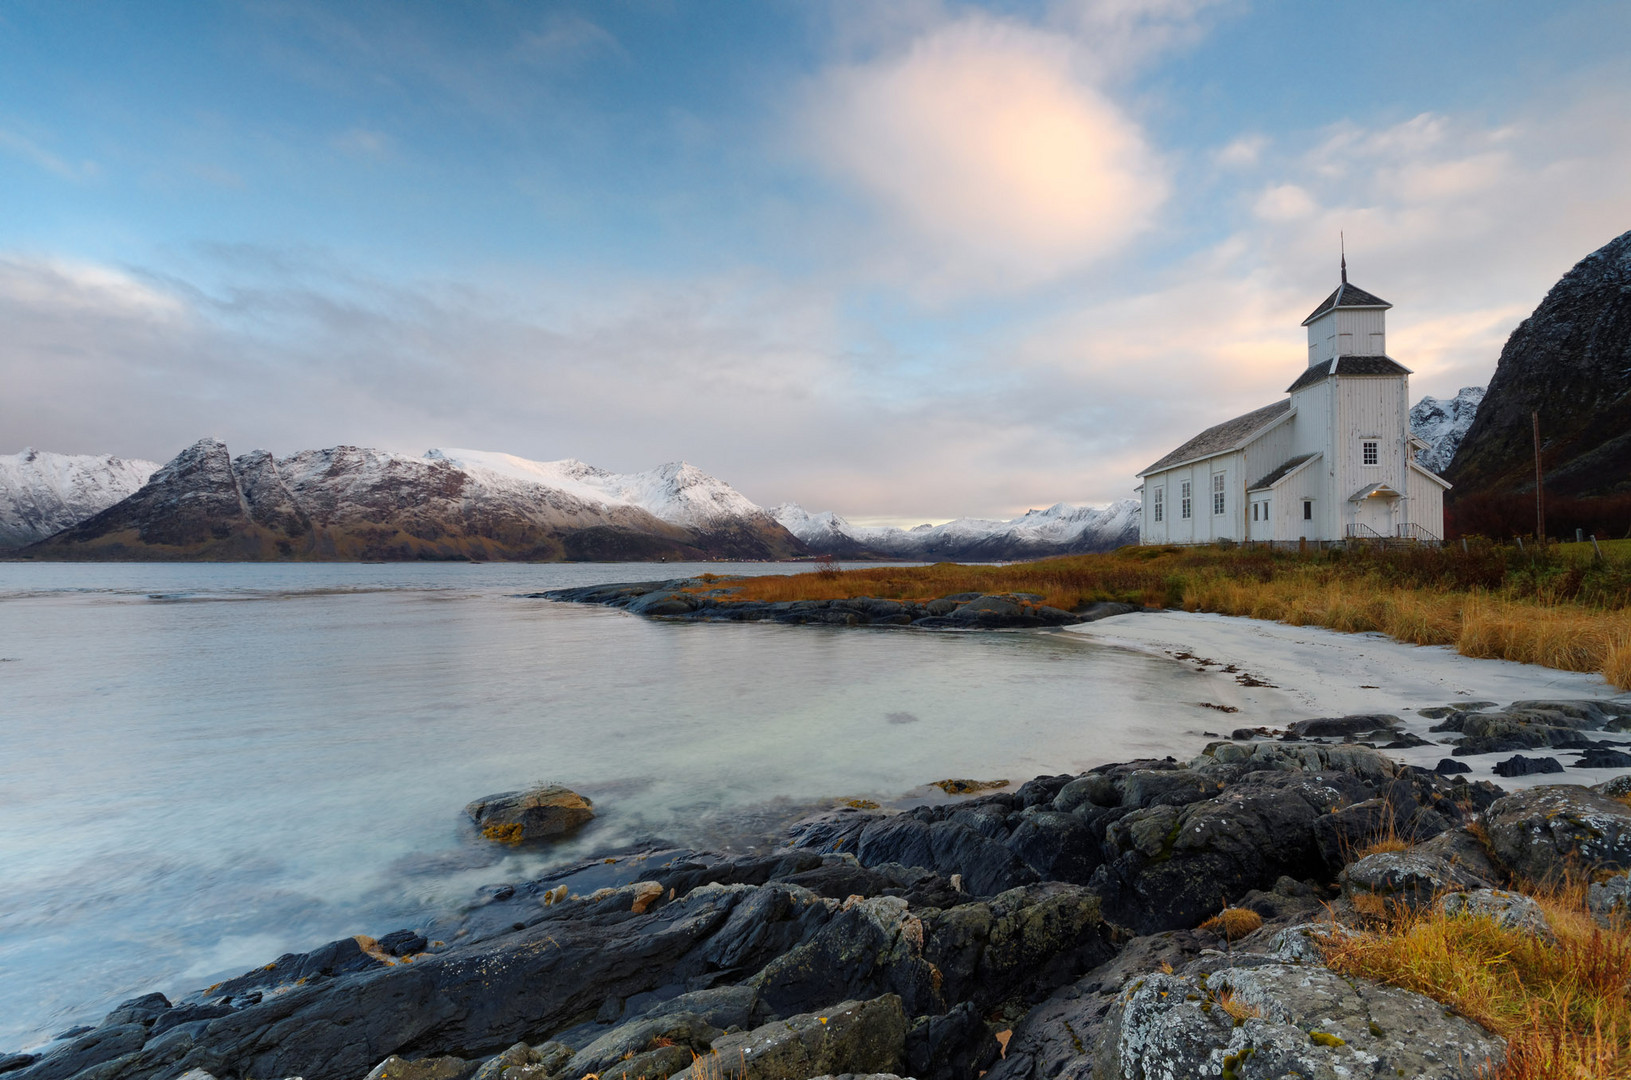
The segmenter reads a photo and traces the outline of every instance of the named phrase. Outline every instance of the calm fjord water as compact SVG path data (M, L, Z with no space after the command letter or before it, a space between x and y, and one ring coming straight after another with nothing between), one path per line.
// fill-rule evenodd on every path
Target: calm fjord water
M650 835L696 844L724 842L728 824L768 804L868 795L890 797L944 776L1024 778L1147 753L1194 753L1202 742L1192 710L1173 707L1204 694L1193 672L1176 663L1055 633L938 633L648 621L616 611L524 599L517 594L554 587L726 571L787 572L795 567L616 565L88 565L0 563L0 1052L36 1043L71 1024L95 1021L113 1001L155 989L177 996L275 957L353 933L383 934L465 901L480 884L519 879L543 867L544 855L499 855L473 837L460 812L470 798L551 778L592 796L603 817L552 860Z

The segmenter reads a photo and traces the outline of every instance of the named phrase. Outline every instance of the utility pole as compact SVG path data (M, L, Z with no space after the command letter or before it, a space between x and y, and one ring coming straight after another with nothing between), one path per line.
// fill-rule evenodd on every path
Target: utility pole
M1543 489L1543 476L1541 460L1541 447L1538 411L1532 411L1532 425L1535 465L1536 521L1536 541L1540 544L1545 544L1545 531Z

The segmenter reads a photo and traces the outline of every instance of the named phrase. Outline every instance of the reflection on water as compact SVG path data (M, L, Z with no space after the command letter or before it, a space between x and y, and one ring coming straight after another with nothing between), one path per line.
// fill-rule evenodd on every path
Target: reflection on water
M888 798L947 775L1022 778L1145 753L1194 753L1203 741L1191 709L1177 707L1200 677L1176 664L1054 633L941 633L647 621L615 611L523 599L521 593L560 586L675 576L729 567L626 565L0 565L0 732L0 858L7 869L0 932L0 1051L96 1018L109 1003L153 988L176 994L347 933L385 933L468 897L478 885L536 874L545 857L494 851L472 838L461 807L479 795L553 778L591 796L603 815L553 860L656 835L684 843L742 844L802 805L844 795Z

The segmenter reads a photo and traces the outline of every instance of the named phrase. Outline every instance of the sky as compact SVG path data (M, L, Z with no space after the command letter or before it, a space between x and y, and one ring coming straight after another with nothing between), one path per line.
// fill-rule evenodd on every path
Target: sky
M912 524L1130 497L1141 469L1202 428L1276 400L1307 363L1302 318L1336 286L1341 235L1353 283L1390 300L1388 352L1413 370L1413 398L1487 383L1506 337L1571 265L1631 226L1631 4L1378 0L1359 6L1274 0L636 0L398 3L285 0L0 0L0 452L107 453L163 461L204 435L279 454L349 443L411 453L456 446L633 471L686 459L767 507L788 500L863 522Z

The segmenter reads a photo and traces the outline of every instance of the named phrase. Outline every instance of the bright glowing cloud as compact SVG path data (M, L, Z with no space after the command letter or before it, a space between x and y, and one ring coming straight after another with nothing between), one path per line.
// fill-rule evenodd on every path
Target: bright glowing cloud
M876 202L885 221L899 222L923 247L924 261L941 267L940 274L990 287L1035 284L1111 254L1147 227L1171 189L1164 170L1136 124L1074 70L1070 40L1062 36L986 18L971 17L937 28L891 56L830 71L817 90L809 119L814 150L828 167Z

